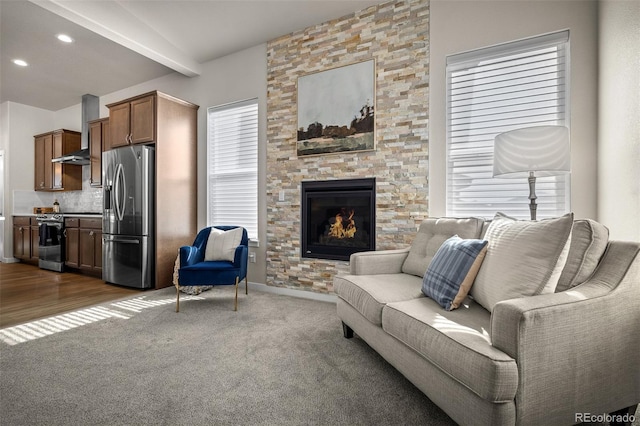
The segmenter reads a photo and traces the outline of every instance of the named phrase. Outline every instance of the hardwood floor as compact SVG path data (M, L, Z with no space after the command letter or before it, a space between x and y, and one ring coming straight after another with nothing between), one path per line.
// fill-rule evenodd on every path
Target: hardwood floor
M0 263L0 328L11 326L37 319L55 315L141 293L143 290L129 288L108 284L99 278L75 273L59 273L41 269L36 266L22 263Z

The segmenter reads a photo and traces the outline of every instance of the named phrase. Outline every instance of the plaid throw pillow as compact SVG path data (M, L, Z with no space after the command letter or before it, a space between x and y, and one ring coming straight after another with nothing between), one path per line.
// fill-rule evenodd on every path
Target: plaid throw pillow
M459 307L469 291L477 274L487 249L487 241L474 239L461 239L457 234L445 241L436 253L428 267L423 280L422 291L426 296L431 298L447 310L453 310Z

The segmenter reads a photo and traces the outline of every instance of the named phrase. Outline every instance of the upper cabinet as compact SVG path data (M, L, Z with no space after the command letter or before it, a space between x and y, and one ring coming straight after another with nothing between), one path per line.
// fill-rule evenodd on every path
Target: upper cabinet
M35 190L52 190L52 164L51 160L53 157L53 137L51 133L46 134L35 136L35 182L34 180Z
M61 129L54 131L34 136L35 150L35 164L34 189L38 191L47 191L82 190L82 167L70 164L52 163L51 159L79 150L81 145L80 136L80 132Z
M109 109L110 129L110 148L114 148L134 144L155 142L156 138L156 94L148 94L123 101L118 103L107 105Z
M91 174L90 175L90 186L95 187L102 187L102 152L109 149L110 135L110 124L109 117L95 120L89 122L89 139L90 161Z

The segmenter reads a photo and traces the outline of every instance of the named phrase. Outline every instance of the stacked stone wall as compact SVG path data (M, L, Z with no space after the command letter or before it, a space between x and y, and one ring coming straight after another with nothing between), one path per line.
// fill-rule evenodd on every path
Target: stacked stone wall
M300 185L302 181L376 177L376 249L403 248L410 244L420 222L425 219L428 209L428 184L429 2L425 0L408 0L384 3L335 20L304 29L269 42L267 48L267 243L267 285L331 293L333 275L349 271L349 262L302 258L300 252L301 216ZM375 59L375 122L376 150L369 151L297 157L296 152L297 122L297 79L305 75L365 61Z

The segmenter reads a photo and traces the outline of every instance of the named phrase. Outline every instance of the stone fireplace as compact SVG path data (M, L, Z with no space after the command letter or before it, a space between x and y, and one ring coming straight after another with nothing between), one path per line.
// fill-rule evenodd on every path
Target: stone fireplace
M302 184L309 181L356 180L375 177L375 220L371 220L376 250L397 249L409 246L419 225L428 215L428 199L429 51L429 0L403 0L379 4L349 15L270 40L267 45L267 76L266 193L265 256L267 285L330 294L333 290L333 276L351 271L349 261L309 257L309 248L302 249ZM368 151L299 156L296 151L297 126L297 84L301 76L375 59L375 96L372 100L375 110L375 149ZM348 219L351 206L346 205L344 214L336 211ZM361 229L355 219L356 232Z
M301 181L301 258L307 258L342 260L348 260L352 253L363 251L375 250L375 205L375 178L334 180L320 181Z

